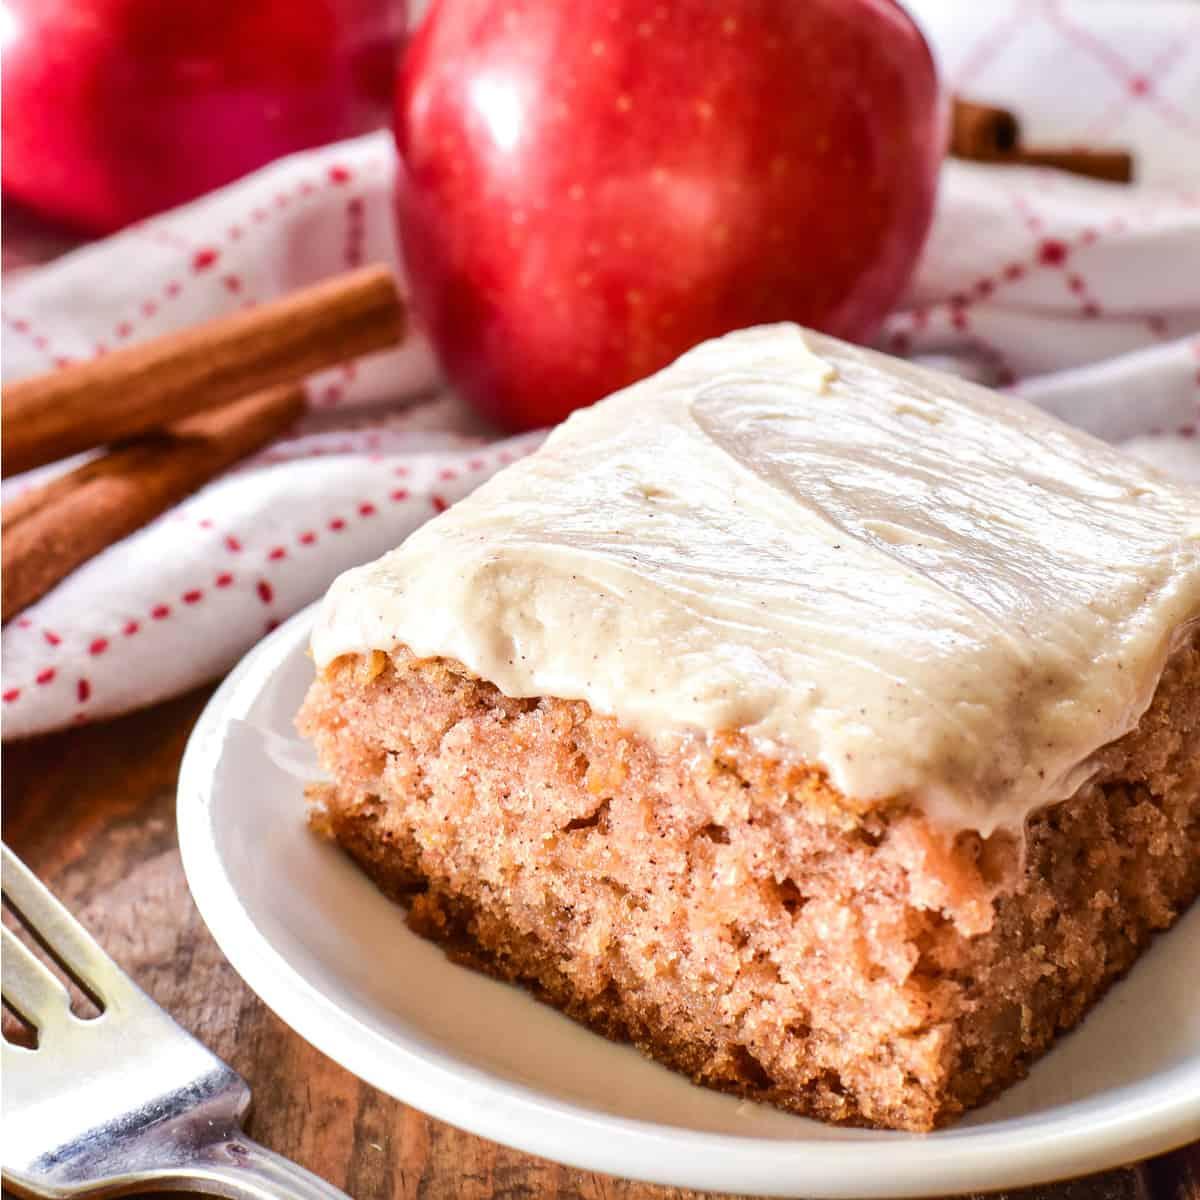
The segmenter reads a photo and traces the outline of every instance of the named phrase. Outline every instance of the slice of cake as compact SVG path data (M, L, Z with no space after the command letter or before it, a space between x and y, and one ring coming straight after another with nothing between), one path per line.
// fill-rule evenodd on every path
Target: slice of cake
M1200 890L1200 495L1011 398L786 325L743 331L697 347L661 373L569 419L533 457L509 468L376 563L343 574L327 596L312 639L318 673L299 720L335 781L321 791L317 820L388 894L408 905L410 924L474 966L526 985L552 1005L708 1085L824 1119L922 1131L941 1125L1018 1078Z

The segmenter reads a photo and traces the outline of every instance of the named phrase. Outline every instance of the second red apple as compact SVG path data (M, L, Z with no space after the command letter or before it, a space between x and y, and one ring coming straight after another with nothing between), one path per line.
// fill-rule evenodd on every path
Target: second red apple
M2 48L3 192L41 215L94 234L105 233L208 192L285 154L350 136L386 123L397 46L404 32L405 0L0 0Z

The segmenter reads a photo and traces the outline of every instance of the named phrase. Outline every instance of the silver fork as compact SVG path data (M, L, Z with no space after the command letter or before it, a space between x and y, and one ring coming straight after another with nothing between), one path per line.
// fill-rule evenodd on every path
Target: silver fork
M246 1081L179 1026L126 976L7 846L3 846L3 895L46 951L80 984L103 1012L87 1021L71 1013L69 992L55 976L7 927L3 927L2 1000L38 1031L36 1050L3 1041L2 1051L3 1180L19 1194L43 1197L112 1196L147 1190L192 1190L242 1200L347 1200L344 1194L305 1170L246 1138L239 1128L251 1098Z

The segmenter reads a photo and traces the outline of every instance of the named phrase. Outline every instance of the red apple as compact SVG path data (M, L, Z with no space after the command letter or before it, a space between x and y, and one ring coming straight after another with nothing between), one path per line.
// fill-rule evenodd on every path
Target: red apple
M415 303L453 384L490 418L516 429L548 424L663 365L697 342L734 328L788 318L853 340L868 337L904 288L930 223L944 128L933 61L913 21L891 0L615 0L582 5L550 0L436 0L409 48L398 86L396 133L402 164L397 196L399 227Z
M106 232L209 191L280 156L384 124L390 103L395 45L403 32L404 0L2 0L0 12L4 192L41 213L92 232Z

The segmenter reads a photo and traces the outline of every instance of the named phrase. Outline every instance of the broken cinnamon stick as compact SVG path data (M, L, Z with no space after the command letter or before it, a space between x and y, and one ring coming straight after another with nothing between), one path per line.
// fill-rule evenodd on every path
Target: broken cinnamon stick
M398 344L404 332L404 308L389 269L371 267L332 279L251 310L223 317L41 376L13 383L3 388L3 456L0 473L8 476L82 451L156 429L263 389L297 382L317 370Z
M3 505L2 580L2 616L3 623L48 592L76 567L144 525L239 460L258 449L289 427L305 409L305 392L300 384L289 384L262 391L210 413L196 415L179 422L164 432L132 441L24 493Z

